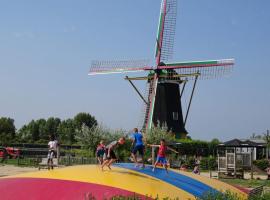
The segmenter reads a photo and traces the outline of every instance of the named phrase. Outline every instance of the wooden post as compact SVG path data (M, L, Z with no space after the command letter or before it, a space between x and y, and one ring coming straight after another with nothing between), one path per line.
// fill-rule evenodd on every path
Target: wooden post
M236 179L236 147L234 147L234 176Z
M60 146L58 144L57 149L57 165L59 165L60 151Z
M210 178L212 178L212 172L210 164L210 160L208 158L208 164L209 170ZM210 158L211 158L211 157L210 156Z
M267 130L267 133L265 135L266 149L266 158L268 161L269 157L269 147L270 143L269 145L270 141L269 130Z
M155 147L152 147L152 165L154 165L155 161Z
M251 150L251 179L253 179L253 151L254 147L252 147Z

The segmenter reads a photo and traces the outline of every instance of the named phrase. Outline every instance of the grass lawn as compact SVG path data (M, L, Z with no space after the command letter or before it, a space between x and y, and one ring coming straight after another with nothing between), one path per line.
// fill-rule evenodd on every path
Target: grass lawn
M267 185L265 186L270 187L270 180L252 180L236 179L219 179L222 181L233 185L237 185L243 187L253 188L263 185Z

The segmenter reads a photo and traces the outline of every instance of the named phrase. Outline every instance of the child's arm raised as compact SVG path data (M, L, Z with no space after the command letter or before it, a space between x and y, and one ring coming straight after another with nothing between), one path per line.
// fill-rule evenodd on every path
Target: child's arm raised
M160 147L160 145L151 144L147 144L147 146L154 147Z
M174 148L167 147L167 149L172 151L178 154L179 152L173 149Z

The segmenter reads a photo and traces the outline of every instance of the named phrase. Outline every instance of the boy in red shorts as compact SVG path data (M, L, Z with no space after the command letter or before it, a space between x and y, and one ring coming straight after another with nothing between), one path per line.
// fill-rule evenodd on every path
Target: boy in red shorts
M152 170L154 172L156 167L158 163L161 163L166 170L167 174L168 173L167 166L166 151L169 150L174 151L172 152L178 153L178 152L171 148L167 146L166 147L165 141L166 140L162 139L161 138L160 145L154 145L148 144L148 146L155 147L159 147L158 153L156 161Z

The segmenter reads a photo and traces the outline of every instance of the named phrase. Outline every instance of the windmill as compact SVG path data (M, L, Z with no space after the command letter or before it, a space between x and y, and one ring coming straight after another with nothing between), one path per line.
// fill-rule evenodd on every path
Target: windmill
M156 41L155 60L155 66L149 66L149 60L111 61L93 61L90 70L89 75L108 74L118 73L139 72L143 71L149 74L147 76L139 77L130 77L126 76L125 79L128 80L144 102L145 106L144 111L144 118L142 126L147 132L153 125L162 124L166 124L169 130L175 133L176 138L181 138L186 137L187 133L185 127L197 81L199 79L207 79L220 77L229 73L234 65L234 59L207 60L203 61L179 62L171 63L167 61L172 60L176 24L177 8L177 0L162 0L161 5L159 23ZM192 90L185 117L183 115L181 101L185 87L188 81L193 81ZM147 82L147 95L144 97L135 86L132 81L136 80L143 80Z

